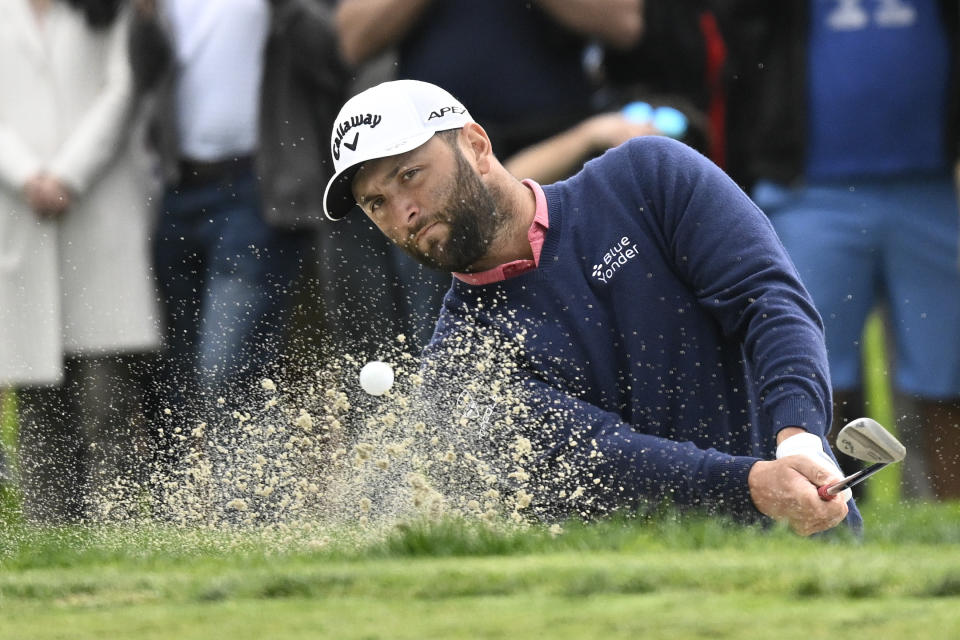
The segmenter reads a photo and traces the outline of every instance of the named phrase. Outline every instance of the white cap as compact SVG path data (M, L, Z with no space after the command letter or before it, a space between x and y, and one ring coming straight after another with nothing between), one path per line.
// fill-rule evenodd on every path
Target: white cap
M338 220L346 216L356 205L351 186L352 179L361 164L370 160L404 153L425 144L436 132L459 128L474 121L465 107L448 92L432 84L414 80L397 80L379 84L356 95L346 102L338 114L331 136L331 150L334 161L335 173L327 185L324 197L325 215L332 220Z

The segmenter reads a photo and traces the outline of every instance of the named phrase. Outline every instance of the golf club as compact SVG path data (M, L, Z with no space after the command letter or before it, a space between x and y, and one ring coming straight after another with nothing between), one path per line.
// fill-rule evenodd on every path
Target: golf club
M835 495L848 488L855 486L889 464L903 460L906 454L906 448L879 423L869 418L860 418L845 425L836 436L837 448L853 458L874 463L869 466L848 476L842 480L832 484L819 487L818 492L822 500L832 500Z

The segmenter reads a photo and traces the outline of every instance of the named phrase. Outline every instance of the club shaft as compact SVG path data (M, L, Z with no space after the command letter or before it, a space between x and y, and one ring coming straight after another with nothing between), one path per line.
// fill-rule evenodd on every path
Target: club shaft
M842 480L830 486L826 492L829 495L835 495L846 489L857 485L872 475L890 464L889 462L881 462L873 464L866 468L856 472L846 477Z

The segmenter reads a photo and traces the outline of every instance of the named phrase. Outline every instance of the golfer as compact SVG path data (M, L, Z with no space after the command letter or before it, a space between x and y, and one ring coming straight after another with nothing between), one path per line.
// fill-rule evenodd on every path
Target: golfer
M569 478L555 498L628 506L638 500L696 508L750 522L770 518L785 522L801 536L827 530L846 520L858 532L863 522L848 494L826 502L818 497L817 487L842 478L824 437L831 420L830 384L821 320L767 218L721 170L686 145L661 137L637 137L591 161L573 178L545 186L511 176L496 158L488 136L460 102L443 89L424 82L401 80L380 84L351 98L341 109L330 140L336 171L325 192L325 211L335 221L360 208L387 237L420 262L455 275L425 357L447 358L443 346L486 332L524 337L518 372L533 411L552 426L548 433L531 435L541 472Z

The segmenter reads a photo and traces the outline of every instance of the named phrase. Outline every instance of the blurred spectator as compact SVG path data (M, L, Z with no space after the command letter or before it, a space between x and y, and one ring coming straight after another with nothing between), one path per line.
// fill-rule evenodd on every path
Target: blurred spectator
M153 290L148 267L146 191L127 143L133 91L125 47L127 22L117 1L8 0L0 5L0 228L0 387L16 387L19 412L19 451L25 518L40 522L70 522L86 516L90 494L119 477L138 473L143 463L143 426L134 419L140 412L133 369L138 355L158 345Z
M591 100L595 87L582 57L591 39L621 49L637 43L642 31L641 0L537 0L532 2L452 0L340 0L337 16L345 59L357 65L391 46L398 49L397 77L422 80L442 86L471 107L471 114L484 123L500 156L505 157L580 122L593 112Z
M511 173L543 182L551 182L569 176L581 167L584 161L637 135L670 135L701 151L722 168L725 164L726 98L725 94L726 48L717 17L706 0L678 0L674 2L642 2L638 10L642 16L642 38L627 50L608 46L599 50L598 66L603 84L594 101L601 112L546 140L519 151L506 160L505 165Z
M645 135L657 135L661 132L649 121L635 122L622 112L609 112L592 116L569 129L516 153L504 162L505 168L514 176L524 176L539 183L549 183L564 179L577 171L585 161L634 137Z
M217 400L229 409L251 410L261 378L276 375L291 313L291 301L305 262L314 263L325 175L329 172L326 140L343 93L345 74L338 55L331 8L322 0L138 0L130 48L138 86L149 91L150 138L159 160L165 188L152 252L167 325L159 410L168 427L208 419Z
M584 61L584 52L592 39L620 48L634 44L641 33L641 0L537 0L529 3L505 0L340 0L336 14L344 59L358 68L387 51L396 51L396 76L438 83L471 107L472 115L484 123L499 157L505 157L579 124L593 113L592 96L596 87ZM449 275L427 270L393 247L361 216L351 216L330 233L324 257L328 280L325 307L333 325L344 331L342 341L372 350L370 335L383 340L404 332L407 344L416 351L426 343L432 332L441 301L450 284Z
M712 0L675 0L671 2L645 2L643 8L643 36L636 45L625 50L607 49L604 58L604 78L608 93L606 100L618 107L636 100L644 100L657 105L668 105L680 110L686 117L689 125L680 137L682 141L702 152L721 168L726 167L726 102L727 46L721 31L719 15Z
M753 183L754 200L767 212L795 262L824 319L834 392L834 428L863 413L860 343L865 319L880 301L887 306L895 351L895 387L915 400L920 422L898 425L906 443L920 438L907 460L920 458L925 450L932 489L941 498L960 497L960 274L957 269L958 210L952 169L957 157L958 98L957 69L958 3L933 0L902 0L775 3L731 0L723 3L729 11L728 34L739 67L730 109L737 148L733 170L743 182Z

